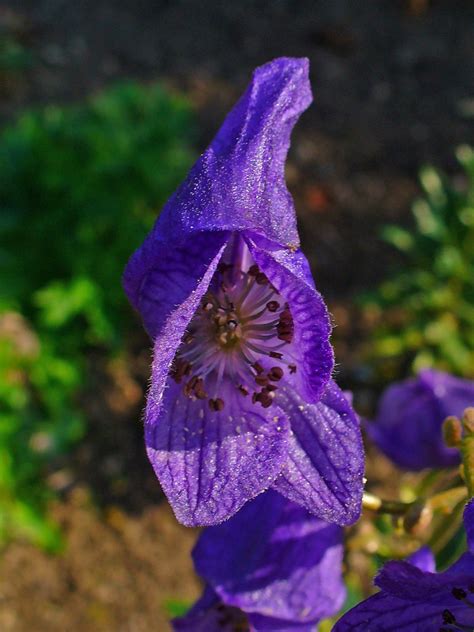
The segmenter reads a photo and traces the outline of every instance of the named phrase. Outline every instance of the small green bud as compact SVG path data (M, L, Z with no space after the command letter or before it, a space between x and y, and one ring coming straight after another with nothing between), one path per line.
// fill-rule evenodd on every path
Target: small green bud
M474 434L474 407L469 407L464 410L462 421L465 432L469 434Z
M459 447L461 443L462 437L462 426L460 421L457 417L449 416L444 420L442 430L443 428L443 436L445 444L449 447L454 448Z

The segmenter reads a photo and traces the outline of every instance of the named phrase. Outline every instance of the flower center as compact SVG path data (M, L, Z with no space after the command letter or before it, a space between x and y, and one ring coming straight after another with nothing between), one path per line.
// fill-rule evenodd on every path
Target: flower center
M183 383L183 393L192 399L208 399L210 410L219 411L225 407L225 391L228 385L238 390L242 396L251 396L253 403L268 407L272 404L278 384L286 371L294 374L297 365L292 361L291 348L294 328L292 316L288 304L284 301L263 272L254 263L245 272L238 266L221 262L208 290L190 324L172 365L171 375L177 383Z

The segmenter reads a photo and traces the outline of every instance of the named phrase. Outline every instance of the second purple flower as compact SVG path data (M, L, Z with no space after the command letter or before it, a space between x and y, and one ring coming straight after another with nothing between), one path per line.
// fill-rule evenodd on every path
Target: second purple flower
M363 454L358 420L346 398L330 378L333 365L329 317L321 295L316 291L305 257L301 254L292 199L285 185L284 168L291 130L299 115L311 102L307 59L280 58L256 70L248 88L177 192L172 196L141 248L132 256L124 275L124 287L132 304L138 309L154 342L154 360L145 418L147 452L162 486L179 520L187 525L213 525L230 517L248 501L271 486L326 521L349 525L359 517L362 490Z

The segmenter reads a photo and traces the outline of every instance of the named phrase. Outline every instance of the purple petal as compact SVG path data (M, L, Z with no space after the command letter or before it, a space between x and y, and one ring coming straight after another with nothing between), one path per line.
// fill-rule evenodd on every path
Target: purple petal
M410 556L407 559L408 562L419 569L427 572L434 573L436 570L436 564L434 556L431 550L428 546L423 546Z
M459 560L443 573L435 573L423 571L406 561L391 561L386 563L376 576L374 583L385 592L402 599L414 601L432 599L439 595L450 595L453 586L465 588L474 583L474 556L470 553L464 553Z
M440 574L430 572L426 572L406 561L389 561L384 565L375 578L374 583L385 592L402 599L417 600L425 600L431 597L432 594L450 584L443 581Z
M467 541L468 548L471 553L474 553L474 499L471 499L467 504L464 510L463 520L466 533Z
M442 423L448 415L461 416L464 409L474 403L474 382L457 378L442 372L431 370L424 370L415 378L393 385L385 391L380 402L376 424L368 424L368 431L381 450L399 466L416 471L429 467L450 467L459 464L459 451L445 446L442 435Z
M161 345L168 345L173 339L173 344L178 345L185 329L210 281L220 259L229 237L228 233L201 233L187 239L183 239L173 244L167 243L151 234L146 239L144 243L131 257L124 272L123 285L130 302L141 314L145 327L152 338L166 334L167 338Z
M212 143L193 167L188 177L164 208L154 229L165 239L175 241L176 237L200 231L217 230L241 231L247 229L257 232L280 244L297 246L299 242L292 199L286 187L284 175L284 166L292 129L301 112L307 108L312 99L308 76L308 59L279 58L255 70L249 87L228 116Z
M183 395L181 386L170 379L157 415L153 414L156 409L148 407L146 417L146 441L148 454L157 475L179 521L188 526L217 524L230 517L245 503L269 487L280 472L286 453L289 427L285 415L274 406L270 409L255 406L236 391L229 390L223 412L210 411L208 401L192 400Z
M264 250L265 242L261 239L248 240L248 243L252 256L273 285L288 303L293 318L294 332L292 351L295 355L295 363L298 368L296 375L297 390L308 402L317 403L330 378L334 363L333 351L329 341L331 330L330 320L326 306L320 294L315 290L306 259L300 252L290 253L278 249L270 251Z
M248 504L236 515L221 525L207 529L200 538L193 554L197 572L211 584L224 603L231 604L247 612L285 621L287 625L316 622L337 612L344 601L345 591L342 579L342 529L319 520L302 508L270 490ZM267 621L263 629L277 629L271 627L275 622Z
M447 597L445 601L436 600L431 602L421 601L410 602L381 592L362 602L345 614L334 627L332 632L436 632L443 628L443 611L448 608L455 616L458 621L468 626L474 624L474 610L453 598Z
M330 381L320 403L312 405L306 404L292 388L281 389L278 395L278 405L283 408L290 419L293 433L290 437L288 451L288 459L283 467L282 474L273 484L273 488L326 521L342 525L351 524L360 516L363 485L364 455L358 419L345 397L335 383Z

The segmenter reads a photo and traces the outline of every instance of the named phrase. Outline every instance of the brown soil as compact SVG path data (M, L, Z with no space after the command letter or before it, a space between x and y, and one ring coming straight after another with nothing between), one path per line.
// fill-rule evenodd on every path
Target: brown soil
M37 632L143 632L168 630L166 602L178 598L190 603L199 595L199 584L193 573L189 555L195 538L195 532L177 525L167 504L148 508L139 516L126 515L119 507L109 506L105 512L99 512L90 501L88 492L78 487L67 501L58 505L53 512L65 532L66 548L63 554L53 557L23 543L10 544L0 560L0 631L5 632L25 632L29 630Z

